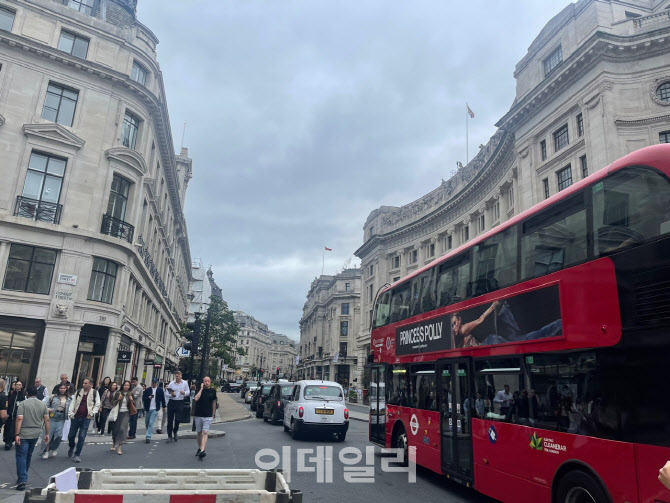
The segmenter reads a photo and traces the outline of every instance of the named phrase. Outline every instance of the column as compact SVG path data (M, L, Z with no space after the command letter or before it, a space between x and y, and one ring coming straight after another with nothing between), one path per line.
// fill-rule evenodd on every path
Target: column
M146 347L140 345L139 351L137 368L135 372L138 378L140 383L144 383L147 384L146 377L145 379L143 375L144 369L144 360L146 353ZM151 381L149 377L148 385L150 385Z
M75 366L80 333L82 324L63 322L47 322L40 355L37 374L49 391L59 382L61 374L67 374L69 379L72 379Z
M109 332L107 345L103 367L103 376L109 376L113 379L116 374L116 370L118 353L118 348L121 337L121 331L118 329L110 328Z

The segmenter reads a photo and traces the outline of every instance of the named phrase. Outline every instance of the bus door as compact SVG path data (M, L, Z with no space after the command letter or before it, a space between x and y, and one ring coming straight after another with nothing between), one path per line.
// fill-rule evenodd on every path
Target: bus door
M376 365L371 367L371 374L369 395L370 413L370 423L369 438L371 442L385 447L386 435L386 426L385 385L386 365Z
M472 442L471 419L474 408L474 386L471 359L451 359L438 361L437 367L439 394L440 399L439 404L441 423L441 461L442 469L447 475L465 483L472 482L473 478L473 465Z

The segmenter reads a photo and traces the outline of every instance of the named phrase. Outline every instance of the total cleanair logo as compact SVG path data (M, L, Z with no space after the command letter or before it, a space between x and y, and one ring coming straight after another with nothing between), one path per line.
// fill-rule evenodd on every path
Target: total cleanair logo
M418 431L419 427L419 423L416 415L414 414L413 414L410 421L410 428L413 435L416 435Z

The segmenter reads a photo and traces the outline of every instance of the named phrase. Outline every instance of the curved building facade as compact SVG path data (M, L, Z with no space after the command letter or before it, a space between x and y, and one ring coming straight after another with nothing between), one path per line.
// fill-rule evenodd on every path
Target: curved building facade
M361 259L363 272L362 319L358 337L359 362L370 353L370 324L375 296L380 288L395 281L473 238L630 152L648 145L670 141L670 2L654 0L581 0L569 5L546 25L530 46L526 55L516 66L514 74L517 83L516 96L510 109L496 125L499 129L473 160L433 191L419 199L402 207L381 207L371 212L364 225L364 243L355 253Z
M155 35L135 18L136 0L0 0L0 168L3 180L0 193L0 378L32 380L38 374L48 386L56 383L63 372L78 385L84 377L123 379L135 374L148 383L153 375L168 379L176 368L179 323L186 318L191 264L183 204L192 166L186 149L175 155L162 76L157 60Z

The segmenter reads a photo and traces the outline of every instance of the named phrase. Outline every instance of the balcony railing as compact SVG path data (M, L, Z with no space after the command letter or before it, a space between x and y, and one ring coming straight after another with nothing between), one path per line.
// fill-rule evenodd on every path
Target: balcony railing
M132 244L134 233L134 227L131 225L121 220L105 214L102 220L101 233L125 240Z
M53 203L46 202L24 197L25 196L17 196L14 214L16 216L27 218L38 221L59 224L62 210L62 205Z

